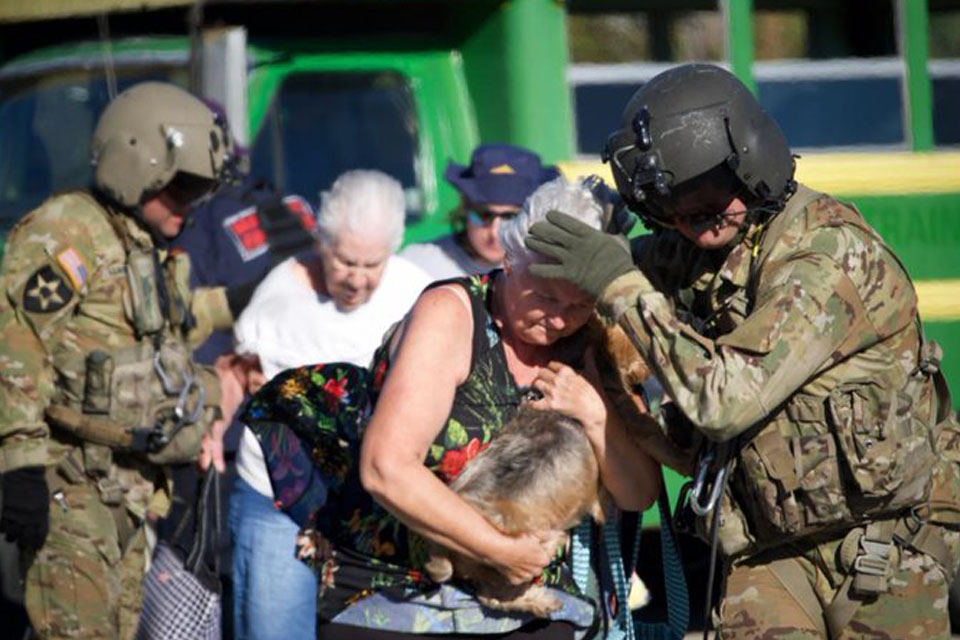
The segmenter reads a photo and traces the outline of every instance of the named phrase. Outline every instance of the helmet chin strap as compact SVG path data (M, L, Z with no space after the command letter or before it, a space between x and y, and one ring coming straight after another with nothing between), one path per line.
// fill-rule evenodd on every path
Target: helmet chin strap
M170 242L155 230L146 221L143 213L142 202L132 206L126 206L118 202L107 194L101 189L95 186L90 186L90 193L104 206L108 208L119 212L123 215L131 218L143 229L150 235L155 246L166 246Z

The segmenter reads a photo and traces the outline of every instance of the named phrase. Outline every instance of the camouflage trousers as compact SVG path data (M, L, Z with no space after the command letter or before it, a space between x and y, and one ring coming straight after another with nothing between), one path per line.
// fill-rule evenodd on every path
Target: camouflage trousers
M947 604L949 584L944 571L930 556L908 549L898 549L892 553L887 592L863 599L849 623L837 634L829 636L823 607L833 601L846 576L837 561L840 540L834 540L793 555L772 557L768 554L731 566L726 577L724 596L715 615L719 638L726 640L758 639L771 640L808 640L813 639L848 640L868 638L929 640L950 638ZM810 591L806 587L784 579L785 574L805 579ZM794 563L786 572L782 563ZM802 590L810 596L797 595Z
M25 603L32 624L38 637L44 639L85 639L126 640L134 637L141 604L146 555L144 527L133 520L126 511L115 511L103 503L96 486L89 482L68 485L62 487L63 499L50 502L50 532L45 543L32 560L27 573Z

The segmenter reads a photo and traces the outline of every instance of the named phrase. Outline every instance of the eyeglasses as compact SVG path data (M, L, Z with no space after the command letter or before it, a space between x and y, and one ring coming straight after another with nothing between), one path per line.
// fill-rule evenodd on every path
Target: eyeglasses
M740 210L727 212L728 205L715 213L675 214L667 214L666 218L662 221L658 218L659 223L666 228L676 229L678 225L684 225L695 227L708 222L719 225L725 222L727 218L733 218L742 214L748 219L757 216L764 216L777 213L781 209L775 204L762 204L757 206L749 207Z
M673 216L672 221L673 225L685 225L694 227L709 223L710 224L721 224L726 217L738 215L740 211L734 212L730 215L721 209L720 211L708 211L695 213L679 214Z
M495 212L488 210L480 210L470 209L467 216L470 223L475 226L490 226L494 220L499 219L503 221L509 221L514 219L518 216L519 212Z

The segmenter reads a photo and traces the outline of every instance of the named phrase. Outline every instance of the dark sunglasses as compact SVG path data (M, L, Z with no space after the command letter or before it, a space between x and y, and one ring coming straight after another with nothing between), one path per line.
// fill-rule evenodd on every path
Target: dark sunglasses
M519 212L511 212L497 213L487 210L481 210L469 209L467 215L469 222L475 226L490 226L496 218L504 221L508 221L516 218Z

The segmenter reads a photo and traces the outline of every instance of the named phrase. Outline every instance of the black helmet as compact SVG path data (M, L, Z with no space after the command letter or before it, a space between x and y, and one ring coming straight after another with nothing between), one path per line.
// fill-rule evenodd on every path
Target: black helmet
M731 193L740 194L750 206L780 209L795 189L793 158L784 135L774 120L765 112L751 93L734 75L719 67L707 64L687 64L670 69L652 78L636 92L624 110L620 128L608 138L602 160L610 162L617 188L629 206L649 223L670 224L672 199L693 179L708 175L715 181L719 175L730 184Z

